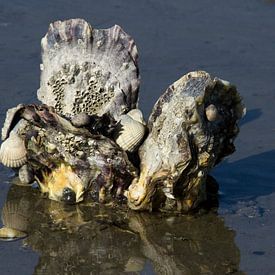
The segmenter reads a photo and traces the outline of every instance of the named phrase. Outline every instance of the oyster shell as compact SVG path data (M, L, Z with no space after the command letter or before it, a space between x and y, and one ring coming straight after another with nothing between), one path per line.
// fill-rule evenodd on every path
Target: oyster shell
M0 162L4 164L5 166L13 168L17 168L21 166L27 162L27 151L25 146L24 141L21 137L19 137L17 133L13 132L11 132L9 137L1 144L0 153Z
M139 77L137 63L138 54L134 40L117 25L107 29L93 29L87 22L82 19L72 19L63 22L57 21L51 24L47 33L41 42L42 48L42 58L43 64L41 74L41 79L40 88L38 91L38 99L49 106L53 106L58 113L71 117L76 114L84 112L90 115L94 114L101 115L108 112L116 119L128 110L135 108L137 102L139 85Z
M163 205L181 211L188 211L195 208L206 198L205 183L206 177L211 168L226 156L234 152L233 142L238 132L237 123L243 112L243 107L240 96L234 86L211 76L207 73L202 71L195 71L184 76L169 87L156 103L150 116L148 124L149 130L149 135L139 150L139 154L141 161L141 171L139 179L134 179L127 193L128 203L131 208L137 210L150 208L157 190L163 194ZM217 120L208 116L208 109L211 105L215 106Z
M4 124L2 128L2 135L1 137L3 141L8 138L9 135L11 131L15 127L18 122L18 119L16 119L20 112L24 107L23 103L16 106L16 107L8 109L8 110L6 113L6 118Z
M124 151L133 152L136 150L142 141L144 137L146 130L146 128L141 111L137 109L133 109L125 115L122 115L121 118L119 125L119 130L115 139L116 142Z
M55 113L55 111L45 105L38 106L32 105L26 105L23 113L28 113L30 118L39 117L34 122L30 119L28 127L22 135L25 139L28 155L28 165L35 171L36 179L40 185L42 193L48 193L50 199L60 201L64 201L70 203L76 203L83 200L84 193L91 192L97 200L103 200L107 202L114 199L116 196L120 197L121 192L128 188L133 178L137 176L137 170L128 159L127 154L112 140L100 134L94 135L87 129L74 127L69 120Z

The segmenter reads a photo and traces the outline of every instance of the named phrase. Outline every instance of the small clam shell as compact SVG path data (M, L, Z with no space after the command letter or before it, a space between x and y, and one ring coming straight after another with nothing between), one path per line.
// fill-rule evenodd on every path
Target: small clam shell
M119 135L116 139L116 143L124 150L126 151L133 152L137 149L138 146L141 142L145 134L145 125L135 120L131 117L127 115L122 115L121 118L120 124L122 125L122 130L121 130Z
M26 163L27 159L27 153L26 148L24 144L24 142L16 133L12 132L8 139L5 140L2 144L0 150L0 160L5 166L15 168L19 167Z
M24 238L28 235L26 233L12 228L4 227L0 229L0 240L7 241L13 241L19 239Z
M217 109L215 105L211 104L210 105L206 107L205 112L207 119L212 122L218 120L220 117Z

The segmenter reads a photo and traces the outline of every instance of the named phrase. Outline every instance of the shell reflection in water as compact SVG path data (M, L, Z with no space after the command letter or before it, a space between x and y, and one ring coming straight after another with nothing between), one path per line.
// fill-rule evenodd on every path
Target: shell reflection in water
M28 235L27 234L28 219L25 215L17 201L8 201L4 206L2 212L2 221L4 225L0 230L0 240L7 241L12 241L24 238Z
M13 168L17 168L21 166L26 163L27 159L27 153L26 148L24 142L24 140L18 136L15 132L11 132L10 136L2 143L0 150L0 160L5 166Z

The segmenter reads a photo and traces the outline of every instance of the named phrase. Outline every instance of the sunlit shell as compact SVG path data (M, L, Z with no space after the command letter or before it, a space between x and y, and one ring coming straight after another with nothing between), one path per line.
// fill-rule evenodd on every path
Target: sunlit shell
M0 229L0 240L7 241L13 241L17 239L25 238L27 235L26 233L12 228L4 227Z
M12 132L11 133L10 137L3 142L0 149L0 160L5 166L15 168L19 167L26 163L27 159L27 153L26 148L24 144L24 142L16 133Z
M122 149L126 151L133 152L137 149L138 146L141 142L145 134L145 129L146 131L145 125L135 120L131 117L127 115L122 115L120 123L122 127L118 137L116 138L116 142Z
M206 107L205 111L207 119L212 122L218 120L219 118L219 114L217 109L215 105L214 104L210 104L210 105Z
M137 109L133 109L126 114L135 120L143 124L143 125L147 125L146 124L144 120L143 115L141 111L142 110Z
M108 29L95 29L83 19L72 19L64 21L57 21L50 24L48 32L41 41L43 68L41 75L40 89L38 91L38 99L49 106L53 106L58 113L70 116L84 112L90 115L95 114L102 115L108 112L116 119L125 113L125 109L131 109L135 108L137 102L139 86L139 73L137 65L137 48L134 41L120 26L116 25Z

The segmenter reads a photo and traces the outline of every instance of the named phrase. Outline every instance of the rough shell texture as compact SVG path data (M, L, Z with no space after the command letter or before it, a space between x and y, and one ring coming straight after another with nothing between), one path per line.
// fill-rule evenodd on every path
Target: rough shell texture
M128 110L135 108L138 96L139 82L139 77L137 65L137 49L133 39L118 26L116 25L108 29L94 29L85 21L81 19L72 19L65 21L56 21L50 25L48 32L41 42L42 46L42 54L41 79L40 88L38 91L38 99L44 103L55 108L58 113L70 116L83 112L90 114L96 114L101 115L108 112L116 119Z
M144 137L146 129L145 125L140 122L139 121L143 121L142 116L137 117L138 121L132 117L128 114L121 116L120 124L121 126L118 136L116 139L116 143L125 151L134 152L138 147L142 141Z
M139 151L141 162L141 172L139 180L134 180L127 193L129 206L134 209L144 209L150 207L153 196L158 189L166 196L166 202L181 211L187 211L196 207L205 199L205 180L210 169L224 157L234 152L233 142L238 132L237 123L243 112L243 105L235 87L216 78L212 78L208 73L200 71L187 74L171 85L156 103L150 116L148 124L149 134ZM208 121L205 109L211 104L215 105L220 119L216 121Z
M15 133L11 131L11 134L8 139L7 139L1 144L0 153L0 160L5 166L15 168L19 167L26 163L27 159L27 153L26 148L24 142L24 140Z
M48 193L51 199L60 201L64 199L69 187L71 192L75 194L76 202L82 200L84 192L90 191L96 199L105 201L112 200L121 193L117 190L123 191L128 188L133 178L137 176L137 172L135 168L128 159L127 154L113 141L108 138L101 135L93 135L87 129L74 127L69 120L61 117L45 105L40 106L28 105L24 107L30 113L35 113L39 118L34 124L30 123L29 127L24 135L27 146L28 154L28 163L39 176L37 179L41 187L42 192Z

